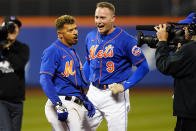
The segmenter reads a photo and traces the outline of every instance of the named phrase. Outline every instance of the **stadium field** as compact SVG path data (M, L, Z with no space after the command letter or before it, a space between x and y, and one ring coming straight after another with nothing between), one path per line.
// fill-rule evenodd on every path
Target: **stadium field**
M131 110L129 113L128 118L128 131L172 131L174 128L176 119L172 114L172 92L170 88L162 89L151 89L150 90L146 89L134 89L130 90L130 94ZM51 131L51 127L49 123L47 121L45 117L44 110L44 106L47 99L41 90L37 88L38 89L28 89L26 95L26 100L24 104L24 113L23 120L22 131ZM101 123L101 124L97 130L98 131L107 131L107 124L105 120Z

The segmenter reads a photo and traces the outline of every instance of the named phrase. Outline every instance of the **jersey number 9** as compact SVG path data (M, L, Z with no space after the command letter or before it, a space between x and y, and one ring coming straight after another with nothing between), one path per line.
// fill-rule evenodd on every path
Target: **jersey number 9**
M111 61L110 61L106 63L107 69L106 70L110 73L112 73L114 70L114 63Z

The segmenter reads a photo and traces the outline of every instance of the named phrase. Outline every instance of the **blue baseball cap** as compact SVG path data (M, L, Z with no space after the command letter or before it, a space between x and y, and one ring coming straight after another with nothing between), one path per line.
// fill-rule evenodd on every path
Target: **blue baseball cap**
M191 24L193 22L193 18L195 14L196 13L192 13L188 15L187 18L178 22L180 24ZM196 24L196 20L195 18L195 22Z

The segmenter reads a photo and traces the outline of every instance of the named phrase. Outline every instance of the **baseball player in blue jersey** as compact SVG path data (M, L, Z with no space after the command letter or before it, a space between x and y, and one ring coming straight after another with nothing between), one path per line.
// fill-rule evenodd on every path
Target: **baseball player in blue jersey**
M108 130L111 131L127 131L127 114L130 109L129 98L129 88L134 86L138 82L149 72L149 68L146 60L144 55L139 47L136 46L137 42L132 36L127 33L122 29L118 27L114 26L115 16L115 7L111 3L105 2L99 2L97 6L95 13L95 23L98 28L87 34L86 40L86 44L87 56L88 58L83 67L85 72L86 77L90 80L91 83L87 95L88 97L95 106L96 112L93 118L84 117L83 124L83 128L88 131L95 131L96 129L104 118L107 120ZM137 67L136 71L131 75L132 65Z
M58 131L66 131L64 130L73 131L82 131L81 126L81 120L83 116L83 110L81 104L82 102L84 106L88 111L88 117L92 117L95 113L95 109L92 103L88 99L85 94L83 88L86 84L85 80L82 73L82 66L78 56L72 46L76 44L78 40L78 32L74 17L68 15L64 15L56 19L56 27L57 31L58 39L46 49L44 50L43 55L41 60L40 77L40 82L43 90L49 99L46 103L45 108L45 113L48 120L51 124L53 128L53 130Z

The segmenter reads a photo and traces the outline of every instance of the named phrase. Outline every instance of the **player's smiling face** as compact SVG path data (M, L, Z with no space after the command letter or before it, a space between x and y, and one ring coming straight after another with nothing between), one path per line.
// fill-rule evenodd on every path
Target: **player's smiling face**
M70 46L77 44L78 38L78 30L76 24L65 24L63 28L62 29L58 31L58 36L61 42L62 42L68 46L72 47Z
M111 10L107 8L98 7L97 9L96 7L95 16L95 23L99 32L104 35L110 34L114 29L114 25L112 24L114 24L115 16Z

